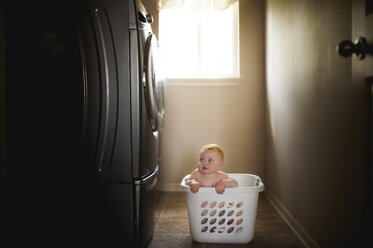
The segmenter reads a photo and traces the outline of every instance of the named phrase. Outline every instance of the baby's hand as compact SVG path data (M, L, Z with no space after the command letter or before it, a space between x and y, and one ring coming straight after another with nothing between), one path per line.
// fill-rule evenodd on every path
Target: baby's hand
M194 193L198 192L200 187L199 183L197 182L191 182L190 185L190 190Z
M214 186L217 193L222 194L224 193L226 186L225 182L222 180L220 181L216 184Z

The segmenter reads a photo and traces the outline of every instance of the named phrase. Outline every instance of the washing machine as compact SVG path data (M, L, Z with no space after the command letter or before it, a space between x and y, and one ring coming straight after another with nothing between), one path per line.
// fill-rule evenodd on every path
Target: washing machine
M0 226L3 231L0 243L19 245L35 245L45 247L67 246L71 245L95 247L145 247L151 239L154 229L154 212L157 194L158 173L161 168L159 156L159 139L164 114L163 101L163 79L158 70L158 42L151 28L152 19L139 0L93 0L63 1L56 5L54 1L37 0L20 5L14 1L3 0L1 4L0 20L1 50L1 88L5 90L6 99L1 102L1 157L1 179Z

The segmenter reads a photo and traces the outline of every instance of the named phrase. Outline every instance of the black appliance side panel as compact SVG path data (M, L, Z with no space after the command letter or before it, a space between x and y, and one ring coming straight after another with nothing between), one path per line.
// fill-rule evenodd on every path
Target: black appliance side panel
M139 102L141 91L140 92L139 75L139 67L138 69L139 60L138 53L139 55L138 44L138 32L136 28L130 30L130 57L131 79L131 111L132 133L132 167L133 171L132 174L134 178L139 178L139 169L140 143L140 106Z
M159 143L158 136L158 132L153 132L146 107L148 99L146 99L145 92L146 89L144 83L144 70L145 64L148 58L146 58L145 49L146 43L148 36L151 32L151 27L149 23L146 23L146 19L141 12L137 12L138 34L138 40L140 53L139 54L138 87L140 87L138 97L138 105L136 111L139 111L137 115L139 119L136 127L139 128L139 133L137 138L139 139L139 152L138 163L133 165L133 176L138 179L143 178L154 172L158 163L158 149Z

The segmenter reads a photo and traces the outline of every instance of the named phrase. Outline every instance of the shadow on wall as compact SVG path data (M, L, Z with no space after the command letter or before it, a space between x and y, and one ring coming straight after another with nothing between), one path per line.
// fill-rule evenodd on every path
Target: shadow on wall
M351 81L351 59L341 58L336 51L336 46L341 41L351 36L352 22L351 1L313 0L290 1L286 0L267 0L266 13L266 64L268 112L268 130L269 138L266 148L265 176L266 194L271 195L278 207L300 235L310 247L359 247L356 243L360 225L362 198L363 169L365 156L364 135L364 83Z

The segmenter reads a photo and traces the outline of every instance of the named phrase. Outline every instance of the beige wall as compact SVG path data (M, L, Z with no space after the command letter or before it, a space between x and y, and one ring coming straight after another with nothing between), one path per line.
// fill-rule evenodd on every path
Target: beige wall
M364 82L351 82L351 59L341 58L336 51L336 44L345 39L351 39L351 1L315 0L268 0L266 10L266 35L267 39L266 52L267 97L268 109L268 141L266 148L265 181L267 194L311 247L359 247L352 241L360 230L361 198L361 183L364 179L361 173L364 166L364 139L362 133L364 129L364 106L362 102L364 98Z
M364 83L351 81L351 59L340 58L336 52L336 45L342 40L351 38L351 1L321 0L240 0L240 30L241 82L235 87L167 87L165 130L162 142L164 155L160 176L160 189L176 189L183 176L195 168L197 155L201 146L213 141L224 146L226 153L225 171L259 174L265 181L266 194L273 204L303 240L308 247L350 247L361 226L363 169L364 165Z
M162 138L163 159L161 164L159 190L177 190L182 178L193 170L196 166L198 153L202 146L208 143L216 143L222 145L225 151L225 164L223 170L227 172L238 173L250 173L263 176L264 160L264 39L264 1L260 0L240 1L240 64L241 78L238 86L166 86L166 116L164 122L164 132ZM145 0L144 3L151 14L156 15L151 6L155 1Z

